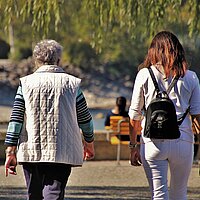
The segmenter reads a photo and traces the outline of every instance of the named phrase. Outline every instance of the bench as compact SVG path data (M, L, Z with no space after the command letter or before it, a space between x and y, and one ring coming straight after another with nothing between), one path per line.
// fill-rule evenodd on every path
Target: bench
M129 135L129 118L127 117L125 118L121 116L111 116L110 119L110 127L106 127L107 131L108 129L110 139L109 139L112 145L117 145L117 163L120 164L121 145L121 144L126 145L128 145L130 140ZM142 129L138 130L138 136L137 141L139 141L140 133L141 130Z

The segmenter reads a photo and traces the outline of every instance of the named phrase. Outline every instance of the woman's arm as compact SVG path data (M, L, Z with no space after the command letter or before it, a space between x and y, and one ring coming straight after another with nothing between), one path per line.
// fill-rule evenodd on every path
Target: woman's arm
M76 99L76 104L77 118L78 124L81 129L83 133L84 141L83 140L84 146L84 160L88 160L93 159L95 154L94 145L94 133L93 122L92 117L87 106L86 100L80 88L79 87L78 93Z
M141 121L139 120L134 120L130 119L130 143L132 144L136 144L138 143L137 139L137 135L140 135L141 129Z
M141 164L141 160L140 156L139 147L137 140L137 136L138 134L141 130L141 121L137 120L134 120L130 119L130 134L129 132L130 138L130 142L129 147L131 151L130 155L130 159L131 165L136 166L140 166Z
M25 104L22 92L22 88L21 85L19 85L15 99L14 103L13 108L10 119L5 140L6 150L5 171L7 177L9 173L10 174L16 175L17 158L16 157L17 145L20 134L22 130L24 119L25 108Z

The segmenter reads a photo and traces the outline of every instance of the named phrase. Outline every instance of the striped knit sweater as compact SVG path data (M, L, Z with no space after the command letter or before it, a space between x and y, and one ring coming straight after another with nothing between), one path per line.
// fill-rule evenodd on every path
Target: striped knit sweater
M25 104L22 92L22 89L21 84L18 88L14 103L13 108L11 115L10 120L8 127L5 141L5 145L12 146L17 146L18 141L20 134L22 130L24 120L25 108ZM76 104L77 118L78 124L83 134L84 140L88 142L92 142L94 140L94 136L93 127L92 117L87 106L85 98L80 88L79 87L78 93L76 99Z

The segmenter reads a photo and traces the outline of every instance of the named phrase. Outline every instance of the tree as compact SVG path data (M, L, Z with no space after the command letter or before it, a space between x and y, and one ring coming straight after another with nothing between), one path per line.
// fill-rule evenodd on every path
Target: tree
M131 37L135 37L137 27L142 24L144 28L142 36L151 36L167 22L172 21L180 21L180 14L182 10L186 10L188 14L184 20L188 27L188 35L196 37L200 31L200 19L199 15L200 1L198 0L123 0L50 0L19 0L21 1L13 0L7 0L5 4L5 0L0 0L0 12L5 14L1 14L2 21L7 28L15 17L19 18L23 20L27 18L31 18L32 29L35 34L41 32L41 29L44 37L48 35L50 24L53 24L56 32L63 20L66 20L66 13L62 12L62 9L73 14L67 18L79 18L80 22L83 20L89 21L91 25L89 28L91 32L91 37L93 46L97 45L101 47L102 41L106 36L108 32L114 33L119 31L124 28L126 28L128 33ZM84 13L84 15L80 15L80 13ZM73 3L77 6L72 6Z
M164 29L173 31L180 38L181 42L195 53L190 53L190 55L198 55L200 47L199 39L200 23L199 10L200 0L105 0L19 0L6 0L0 0L0 18L2 23L0 25L0 37L8 43L8 36L7 32L11 24L14 31L15 57L19 59L23 57L23 50L27 54L35 43L43 38L52 38L61 43L64 47L64 61L69 61L77 63L85 68L92 66L96 67L93 61L94 59L102 64L109 63L110 65L106 70L110 69L113 73L113 69L124 72L127 66L137 66L143 59L152 36L157 32ZM197 59L192 57L192 62ZM87 62L90 61L90 66ZM119 70L115 67L118 66Z

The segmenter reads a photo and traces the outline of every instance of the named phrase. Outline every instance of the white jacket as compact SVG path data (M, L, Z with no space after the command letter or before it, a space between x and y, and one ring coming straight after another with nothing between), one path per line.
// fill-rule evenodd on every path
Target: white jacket
M184 77L180 77L176 85L172 89L169 95L170 98L173 102L175 106L178 118L182 117L188 107L190 106L190 110L189 112L191 115L200 114L200 93L199 80L195 72L187 70ZM151 78L149 72L147 68L142 68L138 73L135 80L131 104L129 110L129 118L136 120L142 120L142 134L145 126L145 116L143 120L143 108L145 104L146 109L153 98L154 99L156 95L155 87ZM193 136L190 118L188 114L180 126L180 130L181 134L180 139L186 141L193 142ZM172 77L165 79L165 75L161 72L157 70L155 66L151 66L160 88L162 91L166 91L172 81ZM149 142L150 139L143 137L143 142Z
M26 126L26 131L23 131L20 136L17 158L19 162L50 162L63 163L75 165L82 165L83 161L83 149L81 133L77 122L76 107L76 99L77 93L81 80L73 76L66 74L59 66L46 65L40 67L35 73L21 78L22 90L25 102Z

